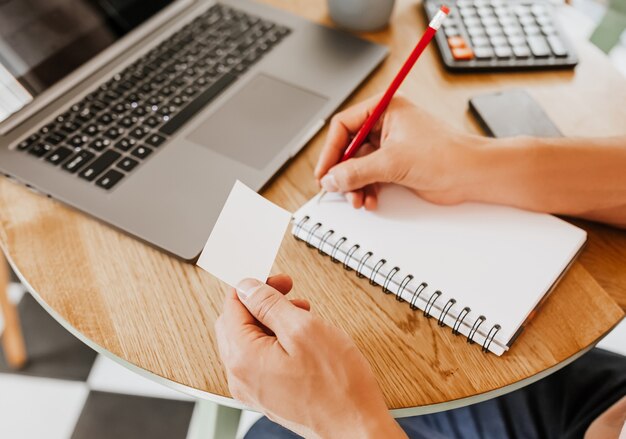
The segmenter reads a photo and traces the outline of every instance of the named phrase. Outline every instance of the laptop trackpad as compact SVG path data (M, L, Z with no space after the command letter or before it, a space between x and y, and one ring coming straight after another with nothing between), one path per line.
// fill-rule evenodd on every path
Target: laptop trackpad
M208 147L219 153L258 169L263 169L303 128L327 102L326 98L271 77L261 74L251 80L188 135L188 139L197 144Z

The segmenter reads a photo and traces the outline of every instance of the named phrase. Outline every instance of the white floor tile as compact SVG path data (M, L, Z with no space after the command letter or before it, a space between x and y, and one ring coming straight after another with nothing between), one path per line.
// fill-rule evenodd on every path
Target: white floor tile
M127 369L123 366L99 354L89 375L88 382L91 389L107 392L171 399L193 401L194 399L184 394L166 387Z
M0 374L0 438L23 439L66 439L70 437L80 414L89 391L85 383L22 376L10 374Z
M252 426L255 423L260 419L263 415L259 413L246 410L244 410L240 419L239 426L236 437L236 439L242 439Z
M617 353L624 355L626 355L626 318L610 333L598 344L598 347Z

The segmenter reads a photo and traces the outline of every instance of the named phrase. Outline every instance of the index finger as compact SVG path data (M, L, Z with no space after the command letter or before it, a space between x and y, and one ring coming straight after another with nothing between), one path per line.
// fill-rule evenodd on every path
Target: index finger
M336 114L331 120L327 137L314 172L315 177L319 180L327 173L329 169L339 162L349 142L352 135L356 134L375 107L380 99L379 94ZM380 131L380 123L375 126L374 131Z

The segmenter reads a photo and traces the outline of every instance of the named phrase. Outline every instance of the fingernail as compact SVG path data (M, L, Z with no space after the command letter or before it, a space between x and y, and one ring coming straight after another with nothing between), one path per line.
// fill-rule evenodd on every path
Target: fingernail
M336 192L339 190L338 187L335 177L333 174L327 174L322 178L320 183L321 183L322 188L328 192Z
M241 301L246 301L262 284L261 282L255 279L243 279L236 287L237 293Z

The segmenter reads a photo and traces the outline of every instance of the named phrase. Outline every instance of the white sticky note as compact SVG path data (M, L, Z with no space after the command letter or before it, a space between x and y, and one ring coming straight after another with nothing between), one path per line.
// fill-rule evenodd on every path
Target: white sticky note
M215 225L196 265L234 287L244 278L254 278L264 282L269 274L291 218L291 213L274 204L246 186L238 180L232 190Z

